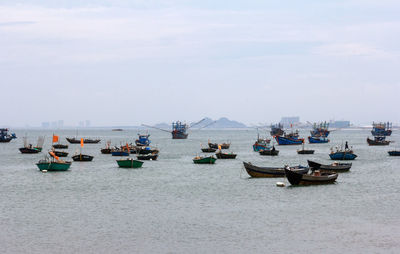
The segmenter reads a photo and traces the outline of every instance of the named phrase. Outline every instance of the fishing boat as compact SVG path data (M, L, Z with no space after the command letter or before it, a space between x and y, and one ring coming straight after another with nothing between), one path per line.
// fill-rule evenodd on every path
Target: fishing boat
M104 148L100 150L102 154L111 154L112 152L111 146L111 142L109 139L106 143L106 144L105 148Z
M229 149L230 145L230 143L224 143L220 144L216 143L211 143L209 140L208 144L209 148L220 149Z
M130 148L128 144L127 144L124 146L119 147L121 148L113 149L111 152L112 156L129 156L130 154Z
M12 134L7 133L10 131L6 128L0 128L0 143L7 143L11 141L12 139L16 139L17 138L15 134L16 133L10 133Z
M273 156L277 156L279 154L279 150L276 150L274 146L270 147L265 150L260 150L259 153L260 155Z
M40 136L39 138L38 136L38 141L36 146L31 145L33 144L28 144L27 139L27 137L25 137L23 138L24 142L24 147L20 148L19 149L21 153L26 154L34 154L38 153L42 151L42 149L44 142L44 137Z
M220 152L218 152L215 154L218 159L235 159L237 155L238 154L230 153L225 153L221 152L221 150L218 151Z
M321 164L313 161L307 160L309 166L315 170L327 171L340 172L344 172L349 171L352 165L352 163L341 163L335 162L331 164L327 165Z
M214 164L217 159L213 156L204 157L200 156L195 156L197 157L193 158L193 162L196 164Z
M391 156L400 156L400 151L392 150L393 151L388 151L388 154Z
M99 139L95 139L83 138L83 143L86 144L96 144L100 142L101 140ZM81 143L82 137L81 139L77 138L66 138L67 141L72 144L77 144Z
M75 161L79 161L84 162L92 161L94 157L89 155L82 154L82 149L84 146L84 140L82 137L80 144L80 153L73 156L72 155L72 159Z
M358 156L354 154L353 151L338 151L336 152L331 152L329 155L332 160L353 160Z
M328 138L324 137L319 137L309 136L308 139L310 144L319 143L328 143L330 140Z
M54 154L59 157L67 157L69 153L67 152L53 150Z
M202 152L207 153L213 153L218 149L212 148L201 148Z
M281 123L277 123L279 124L271 125L271 129L270 134L272 136L280 136L284 135L283 126Z
M146 147L141 147L141 148L136 150L136 153L139 154L158 154L159 152L160 151L156 148Z
M259 133L257 136L257 139L253 145L253 149L255 152L259 152L261 150L265 150L269 148L270 141L272 140L268 139L265 138L265 139L259 137Z
M58 149L68 149L68 145L60 144L61 143L57 144L53 144L53 146L51 147Z
M149 146L151 142L149 139L150 134L145 134L147 135L142 134L138 134L138 138L135 142L136 146Z
M293 131L289 133L287 133L285 132L283 136L275 136L275 138L278 144L281 145L299 145L303 143L304 143L304 139L299 137L298 131L293 132Z
M179 121L173 122L172 125L172 131L170 131L160 128L153 126L142 124L142 126L148 127L160 130L166 132L170 132L172 136L172 139L187 139L188 135L187 131L189 130L187 129L194 127L194 126L199 124L205 120L207 119L205 118L203 118L203 119L191 125L190 126L186 124ZM207 125L202 127L202 128L206 127L211 124L209 124Z
M131 158L126 158L128 159L118 160L117 159L117 163L119 167L124 168L138 168L142 167L142 166L144 162L137 160L135 160Z
M147 154L145 155L137 155L137 159L140 160L157 160L158 156L158 154Z
M290 168L286 167L285 170L284 168L286 177L291 185L307 185L326 184L333 183L337 180L338 174L333 172L331 173L321 172L317 170L316 170L311 174L300 174L296 172L291 170Z
M314 150L308 150L304 148L304 143L302 144L302 148L301 150L297 150L297 153L300 154L314 154Z
M317 123L319 124L315 123L313 124L313 128L310 132L311 136L314 137L328 137L328 136L330 132L328 129L329 127L329 123L325 122Z
M280 177L284 177L285 175L284 167L280 168L281 167L262 167L256 166L249 162L243 162L243 164L247 172L251 177L258 178L263 178ZM290 169L301 174L305 174L309 171L309 167L305 167L300 165L296 166L290 167Z
M52 171L65 171L69 170L70 166L71 166L71 162L60 160L59 159L55 154L49 154L52 155L53 159L51 159L47 158L43 160L39 160L38 164L37 162L36 164L40 171L45 171L43 170Z
M392 133L392 123L386 122L388 123L381 123L383 122L377 123L373 122L373 126L372 124L373 129L371 131L372 135L375 136L390 136Z
M385 136L376 136L375 135L374 140L371 140L368 136L367 141L368 145L371 146L382 146L389 145L390 143L390 141L385 140Z

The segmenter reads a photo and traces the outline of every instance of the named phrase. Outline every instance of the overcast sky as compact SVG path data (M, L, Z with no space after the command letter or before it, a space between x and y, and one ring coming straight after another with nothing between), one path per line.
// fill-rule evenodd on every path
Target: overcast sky
M0 46L1 126L38 126L42 122L63 119L67 125L75 125L80 121L89 119L93 125L129 125L150 124L180 120L190 122L208 116L215 119L224 116L247 124L277 122L283 116L300 116L302 121L347 120L357 123L368 123L378 120L400 122L400 0L306 0L302 1L234 0L227 1L199 0L95 0L91 1L69 0L60 1L46 0L27 1L1 0L0 5Z

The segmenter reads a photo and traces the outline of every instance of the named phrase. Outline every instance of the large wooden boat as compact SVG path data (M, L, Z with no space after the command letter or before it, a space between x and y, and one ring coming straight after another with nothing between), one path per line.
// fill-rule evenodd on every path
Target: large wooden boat
M102 140L98 139L94 139L84 138L83 141L84 144L96 144L100 142ZM72 144L77 144L81 143L81 139L79 138L66 138L67 141Z
M117 160L117 163L119 167L124 168L138 168L142 167L142 166L144 162L137 160L135 160L131 158L126 158L128 159L121 160Z
M352 166L352 163L339 163L335 162L331 164L327 165L321 164L313 161L307 160L310 167L316 170L326 171L341 172L349 171Z
M84 162L92 161L94 157L89 155L82 154L79 154L75 155L71 158L75 161L79 161Z
M283 167L262 167L256 166L252 164L249 162L243 162L245 168L247 172L251 177L258 178L264 178L279 177L283 177L285 176L285 172ZM290 167L292 170L301 174L305 174L309 171L309 167L297 166L293 166L295 167Z
M237 155L238 154L230 153L224 153L220 151L215 154L218 159L235 159Z
M315 171L311 174L300 174L288 168L284 168L286 177L292 186L293 185L308 185L325 184L334 183L339 175L336 173L327 173L316 171Z
M367 141L368 145L369 143L369 146L382 146L389 145L390 143L390 141L385 140L385 136L376 136L375 135L374 140L371 140L368 136Z
M199 156L195 156L197 157L193 158L193 162L196 164L214 164L217 159L213 156L203 157Z

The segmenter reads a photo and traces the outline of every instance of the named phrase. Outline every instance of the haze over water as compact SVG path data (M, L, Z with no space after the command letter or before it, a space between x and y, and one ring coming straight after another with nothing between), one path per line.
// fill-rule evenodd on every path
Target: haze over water
M152 143L161 150L158 161L146 161L140 169L123 169L117 167L116 157L100 154L100 150L110 138L115 146L135 141L137 131L81 130L79 136L100 137L103 143L95 145L85 145L82 152L95 156L94 161L86 163L73 162L69 172L41 173L34 164L44 156L50 145L51 131L24 130L17 133L18 139L6 144L0 144L0 229L0 244L2 253L287 253L397 253L400 247L399 189L400 175L398 158L388 156L387 151L398 145L400 140L399 132L395 130L390 139L396 141L392 147L370 147L365 143L370 130L343 130L331 132L329 144L305 145L316 150L314 155L297 155L296 151L300 146L276 146L280 153L277 157L261 156L251 150L257 134L254 130L210 130L192 131L187 140L172 140L168 133L150 130ZM340 174L336 184L302 187L290 187L284 178L270 179L250 179L243 168L242 161L248 161L261 166L305 165L307 159L330 163L328 154L331 146L340 144L347 140L358 156L349 173ZM200 153L200 144L206 145L208 139L217 142L231 141L231 151L239 154L236 160L217 160L215 165L194 165L191 158ZM18 148L22 146L22 137L25 133L33 144L39 135L46 135L47 139L43 153L35 155L20 154ZM75 136L76 131L59 131L63 144L66 136ZM69 145L70 156L79 149L79 145ZM280 188L275 186L276 181L285 181L288 187ZM300 136L307 136L309 131L301 131Z

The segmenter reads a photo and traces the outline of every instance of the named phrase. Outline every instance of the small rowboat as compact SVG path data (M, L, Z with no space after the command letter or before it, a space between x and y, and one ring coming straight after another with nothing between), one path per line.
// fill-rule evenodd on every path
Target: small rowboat
M312 161L308 160L308 165L312 168L316 170L327 171L342 172L349 171L352 165L352 163L338 163L336 162L329 165L325 165Z
M80 162L92 161L94 157L89 155L82 154L78 154L74 156L71 158L75 161L82 161Z
M42 148L40 147L22 147L24 148L19 148L20 152L24 154L33 154L41 152Z
M54 151L54 154L59 157L67 157L68 156L68 152L56 151Z
M112 150L111 148L103 148L102 150L101 148L101 153L104 154L111 154Z
M137 159L140 160L157 160L158 156L158 154L148 154L146 155L137 155Z
M197 157L193 158L193 162L196 164L214 164L217 159L213 156L206 157L196 156Z
M261 150L260 149L259 154L262 155L277 156L279 154L279 150L277 150L273 147L272 149L266 150Z
M309 150L303 149L301 150L297 150L297 153L300 154L314 154L314 150Z
M223 153L220 151L216 153L216 157L219 159L235 159L237 155L238 154L230 153Z
M117 160L117 163L119 167L124 168L140 168L144 162L137 160L135 160L131 158L126 158L128 159L121 160Z
M216 143L211 143L209 142L208 144L210 149L211 148L219 149L219 147L222 149L229 149L230 145L230 143L224 143L220 144Z
M394 151L388 151L389 155L392 156L400 156L400 151L392 150Z
M40 171L46 170L49 171L66 171L70 168L71 164L71 162L57 161L43 160L41 160L36 164Z
M216 151L218 149L214 148L201 148L202 152L208 153L212 153Z
M251 177L258 178L264 178L279 177L283 177L285 176L285 172L283 167L279 168L280 167L259 167L254 165L249 162L243 162L245 168L247 172ZM295 172L297 172L301 174L305 174L309 171L310 167L299 166L295 166L293 167L289 167Z
M53 148L60 149L67 149L68 147L68 145L59 144L55 144L54 143Z
M291 185L307 185L326 184L333 183L337 180L338 174L333 172L334 173L322 173L318 171L314 171L314 173L312 174L300 174L296 172L291 170L288 167L283 170L285 170L285 174L287 178Z

